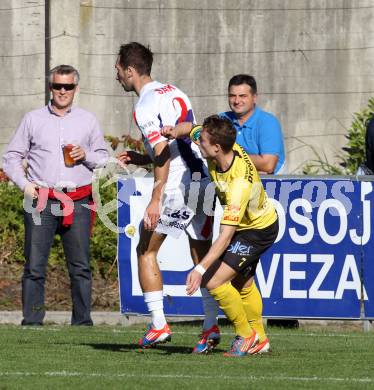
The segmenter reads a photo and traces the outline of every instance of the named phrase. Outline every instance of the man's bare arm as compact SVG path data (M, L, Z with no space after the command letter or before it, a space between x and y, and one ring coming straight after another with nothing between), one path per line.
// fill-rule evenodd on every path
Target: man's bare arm
M149 203L145 212L144 219L144 225L147 230L153 230L156 228L160 215L160 211L162 198L166 182L168 178L170 162L170 153L169 146L167 141L163 141L155 145L154 150L154 186L150 203Z
M261 173L265 173L270 174L274 173L278 160L278 156L277 155L267 154L261 155L249 154L249 156L254 164L257 170Z
M189 136L193 126L193 123L189 122L182 122L180 123L179 123L175 126L165 126L161 129L161 133L164 137L173 139L182 137Z
M220 233L217 239L213 243L208 252L201 261L198 266L202 267L206 271L213 263L219 259L229 245L236 231L236 226L224 225L220 225ZM194 294L200 286L202 281L202 276L197 270L193 269L188 275L186 282L186 290L188 295Z

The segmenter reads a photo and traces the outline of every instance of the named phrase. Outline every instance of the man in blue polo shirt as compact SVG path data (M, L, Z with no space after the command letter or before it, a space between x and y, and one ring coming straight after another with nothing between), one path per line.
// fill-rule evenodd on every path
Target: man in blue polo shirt
M229 82L228 89L228 100L231 111L220 113L220 116L229 119L233 124L237 131L237 135L236 142L243 147L250 157L259 172L269 174L282 174L286 173L284 143L281 125L276 117L257 106L257 84L254 77L246 74L239 74L232 77ZM267 325L286 327L298 327L298 320L290 319L292 320L268 319ZM253 305L252 310L252 318L249 318L250 323L255 326L255 319L262 316L262 306L260 312L256 312L257 308ZM253 290L249 299L254 299L261 296L254 282L253 284ZM264 330L257 323L257 328L260 335L260 343L266 336Z
M257 85L254 77L246 74L240 74L232 77L229 82L228 89L228 100L231 111L220 113L220 116L229 119L233 124L237 131L237 135L236 142L243 147L250 157L257 169L260 173L275 174L285 173L285 156L283 136L280 124L276 117L270 113L264 111L256 105L257 97Z

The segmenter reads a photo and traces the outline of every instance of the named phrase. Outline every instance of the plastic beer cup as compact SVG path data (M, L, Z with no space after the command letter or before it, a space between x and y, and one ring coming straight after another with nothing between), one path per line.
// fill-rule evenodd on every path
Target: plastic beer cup
M67 143L63 145L63 153L65 166L70 167L74 166L75 164L75 163L74 159L70 156L70 153L75 146L75 144L71 143Z

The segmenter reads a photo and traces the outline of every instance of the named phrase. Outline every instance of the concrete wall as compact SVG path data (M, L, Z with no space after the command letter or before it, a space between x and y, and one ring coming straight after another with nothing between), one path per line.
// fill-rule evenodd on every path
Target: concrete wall
M15 128L25 112L42 105L44 101L44 1L1 0L0 5L0 130L0 155L1 155Z
M82 78L79 104L96 113L106 134L119 135L130 133L133 137L138 134L132 120L132 108L137 96L130 94L125 95L115 79L114 65L120 44L135 40L150 45L155 54L153 78L176 84L190 96L199 121L210 114L227 109L226 91L228 79L236 73L250 73L257 78L260 96L259 105L279 117L284 130L288 160L289 172L297 172L306 160L315 158L309 144L328 156L331 162L345 142L344 135L351 121L352 113L363 108L374 93L374 65L373 28L374 4L369 0L255 0L249 1L229 0L82 0L51 0L51 66L61 63L71 63L80 69ZM0 54L1 61L7 65L5 91L0 93L26 93L15 69L22 69L26 74L22 76L27 88L27 93L42 91L43 55L28 57L24 54L43 51L43 10L38 1L2 1L1 8L34 4L33 8L0 12L0 38L10 42ZM43 95L24 97L1 97L0 117L9 114L6 127L1 128L1 141L7 140L23 112L43 102ZM21 47L16 46L17 30L23 39ZM19 54L23 57L3 57L4 53Z

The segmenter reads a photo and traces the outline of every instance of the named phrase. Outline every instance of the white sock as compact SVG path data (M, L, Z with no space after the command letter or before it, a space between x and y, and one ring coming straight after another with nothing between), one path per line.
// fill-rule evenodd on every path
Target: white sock
M210 328L214 325L217 325L217 319L219 308L218 304L206 288L200 288L202 296L204 312L205 316L203 326L203 330L206 330Z
M143 293L145 303L146 303L148 310L151 314L151 320L152 324L155 329L160 329L164 327L166 323L166 320L163 309L163 290Z

